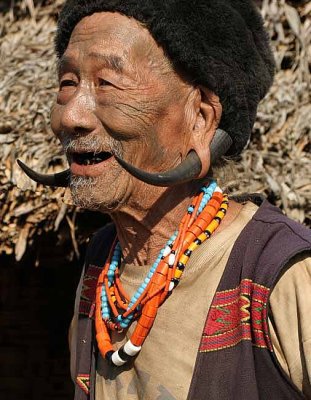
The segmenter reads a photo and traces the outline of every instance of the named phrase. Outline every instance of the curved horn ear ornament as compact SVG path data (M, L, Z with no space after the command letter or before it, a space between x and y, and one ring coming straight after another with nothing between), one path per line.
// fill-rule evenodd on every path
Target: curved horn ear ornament
M228 151L232 145L233 141L230 135L225 131L221 129L217 129L215 133L214 137L210 145L211 161L211 165L212 165L222 157L225 156Z
M182 162L174 169L161 173L149 173L141 170L129 164L122 159L116 156L115 157L119 164L132 175L138 179L149 184L156 186L168 187L183 183L198 178L202 168L201 162L196 152L193 149ZM217 129L210 146L211 158L211 164L215 163L220 157L225 155L231 146L233 142L228 133L220 129Z
M68 169L62 172L54 174L47 175L43 174L40 174L36 172L30 168L21 161L18 158L17 162L19 166L24 172L28 177L36 182L47 186L58 187L68 187L70 178L70 169Z

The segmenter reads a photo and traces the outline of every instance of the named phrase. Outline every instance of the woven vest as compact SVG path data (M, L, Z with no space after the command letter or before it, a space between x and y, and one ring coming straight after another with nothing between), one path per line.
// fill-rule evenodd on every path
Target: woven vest
M293 257L305 251L311 252L311 231L285 217L278 208L264 202L244 229L235 243L208 314L201 341L189 393L188 400L268 400L287 400L303 399L304 397L288 378L279 365L272 347L267 319L269 314L269 297L273 288Z
M202 337L188 396L188 400L288 400L304 399L303 395L296 389L279 365L272 348L267 321L269 310L268 302L271 291L293 257L304 251L311 251L311 232L302 226L286 218L278 208L264 202L241 233L233 248L208 314ZM90 244L87 253L81 293L76 294L80 298L79 309L78 338L76 349L76 382L75 400L95 400L95 362L97 355L95 340L93 315L96 283L115 236L114 227L110 225L97 233Z
M96 345L95 332L94 315L96 288L98 278L109 252L116 234L114 226L110 224L97 232L91 241L88 247L85 262L85 267L81 278L82 284L77 293L77 299L81 299L77 303L78 308L75 312L79 314L78 325L78 334L76 346L74 350L76 354L76 368L74 373L75 385L75 395L74 400L95 400L95 385L97 349Z

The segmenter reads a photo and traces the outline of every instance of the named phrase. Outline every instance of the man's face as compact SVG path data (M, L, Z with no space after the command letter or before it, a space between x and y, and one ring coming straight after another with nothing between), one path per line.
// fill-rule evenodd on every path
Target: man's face
M155 42L148 31L136 21L116 13L98 13L83 19L74 29L68 46L60 62L59 69L59 92L51 116L52 128L64 147L72 173L71 191L75 203L84 207L108 212L120 209L130 201L146 185L131 177L116 161L112 154L117 154L128 162L142 169L152 172L164 171L178 165L187 137L187 130L185 106L189 93L189 86L175 73L163 51Z

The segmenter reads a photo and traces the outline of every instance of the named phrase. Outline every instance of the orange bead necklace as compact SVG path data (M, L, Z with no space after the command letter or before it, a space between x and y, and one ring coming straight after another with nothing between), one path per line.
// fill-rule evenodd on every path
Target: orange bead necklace
M101 355L115 366L121 366L135 357L140 352L141 347L149 333L156 317L158 309L178 284L187 263L193 251L212 235L224 217L228 207L228 199L213 181L209 186L204 186L199 194L194 197L192 205L188 209L180 224L179 228L161 251L145 280L132 298L130 299L121 284L119 273L119 265L121 258L121 251L120 244L115 239L107 260L98 280L96 291L95 326L96 330L96 338ZM131 337L119 350L114 351L109 332L114 330L121 332L129 326L134 320L138 322Z

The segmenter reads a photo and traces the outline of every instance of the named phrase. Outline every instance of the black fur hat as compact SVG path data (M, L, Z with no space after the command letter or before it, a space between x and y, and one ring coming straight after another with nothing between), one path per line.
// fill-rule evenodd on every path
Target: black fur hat
M248 142L254 122L259 101L264 97L272 82L274 71L274 63L267 35L263 27L262 18L252 0L67 0L60 15L55 43L58 58L64 53L75 25L83 18L96 12L107 11L114 11L134 18L145 25L159 45L163 47L167 55L177 70L181 70L193 84L200 84L215 92L220 98L223 109L220 127L230 134L234 143L227 155L238 155Z

